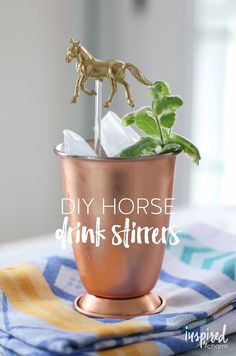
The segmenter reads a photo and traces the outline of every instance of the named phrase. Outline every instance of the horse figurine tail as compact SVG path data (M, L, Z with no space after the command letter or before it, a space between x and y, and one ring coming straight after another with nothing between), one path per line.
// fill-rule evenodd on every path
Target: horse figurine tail
M145 78L143 74L141 72L137 67L130 63L126 63L125 65L126 67L132 74L137 80L145 85L150 86L152 85L152 82L151 82Z

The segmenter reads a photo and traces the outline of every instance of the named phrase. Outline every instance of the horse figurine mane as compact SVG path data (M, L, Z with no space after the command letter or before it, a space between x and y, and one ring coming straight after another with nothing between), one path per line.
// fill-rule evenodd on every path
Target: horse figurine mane
M103 107L109 107L117 90L117 85L118 83L124 86L127 103L133 108L134 104L131 95L129 83L125 79L125 70L128 69L137 80L144 85L151 86L152 84L149 80L148 81L137 67L130 63L125 63L121 61L115 60L99 60L94 58L80 42L76 42L70 39L70 44L67 50L65 59L68 64L75 58L77 62L76 65L76 69L79 75L79 77L76 83L74 94L71 100L71 103L76 103L79 96L82 91L88 95L95 95L97 94L95 90L90 90L85 88L85 82L90 78L102 81L105 77L110 80L112 90L108 99L104 102Z

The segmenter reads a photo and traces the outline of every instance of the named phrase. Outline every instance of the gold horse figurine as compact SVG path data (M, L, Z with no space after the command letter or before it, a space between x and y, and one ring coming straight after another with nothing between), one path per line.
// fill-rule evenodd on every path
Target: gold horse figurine
M146 79L139 69L134 65L129 63L125 63L121 61L113 60L99 60L94 58L84 47L80 42L76 42L70 39L70 45L67 52L65 59L68 64L75 58L77 62L76 65L76 69L79 74L79 77L76 83L75 91L71 101L71 103L76 103L79 96L82 91L89 95L96 95L97 93L93 90L89 90L85 88L85 82L90 78L94 78L102 81L104 78L108 78L111 83L112 90L108 99L104 102L103 107L109 107L115 94L117 90L117 83L124 85L127 103L132 107L134 106L130 91L130 87L128 83L125 79L125 70L128 69L137 80L143 84L149 86L153 84L150 81Z

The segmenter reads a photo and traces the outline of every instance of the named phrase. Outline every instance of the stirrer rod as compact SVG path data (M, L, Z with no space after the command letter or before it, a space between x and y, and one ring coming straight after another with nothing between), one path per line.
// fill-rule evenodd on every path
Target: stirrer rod
M101 156L101 129L102 109L102 105L103 107L102 100L102 81L100 80L96 80L95 83L95 90L97 94L95 97L95 117L94 136L94 149L95 151L98 156Z

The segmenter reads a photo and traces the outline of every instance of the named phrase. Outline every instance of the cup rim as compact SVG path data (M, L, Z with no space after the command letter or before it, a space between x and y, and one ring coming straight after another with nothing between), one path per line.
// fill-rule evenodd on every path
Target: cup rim
M177 151L173 153L167 153L159 155L150 155L138 157L110 157L102 158L104 157L86 156L74 155L65 153L62 149L63 149L64 144L62 143L57 145L54 148L54 153L61 157L65 157L70 158L82 160L93 161L102 161L109 162L114 161L118 162L123 161L121 162L128 161L133 161L154 160L163 158L167 158L175 156L176 156L183 151Z

